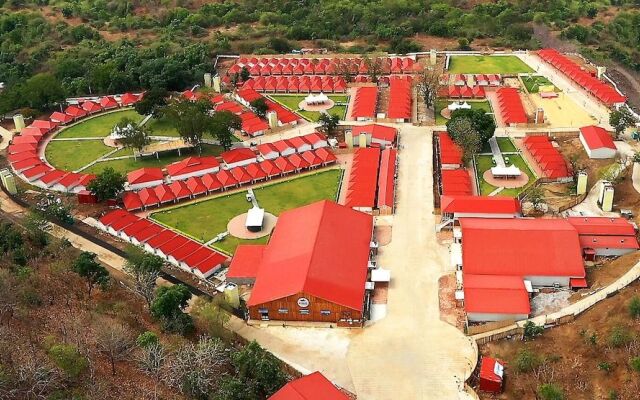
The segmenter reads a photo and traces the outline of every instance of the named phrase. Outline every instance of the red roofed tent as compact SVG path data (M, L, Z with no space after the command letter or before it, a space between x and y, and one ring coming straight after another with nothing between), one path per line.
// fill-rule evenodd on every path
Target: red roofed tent
M123 195L123 203L126 210L131 211L138 210L143 208L143 204L139 197L139 195L135 192L125 192Z
M78 119L84 117L88 114L88 112L82 108L73 105L69 105L65 110L64 113L71 116L74 119Z
M100 99L100 106L104 109L108 109L117 108L119 104L118 103L112 96L105 96Z
M96 113L102 111L102 107L98 103L91 101L84 101L81 106L83 110L90 114Z
M74 118L70 115L59 112L55 112L51 114L50 119L52 122L57 123L64 125L73 121Z

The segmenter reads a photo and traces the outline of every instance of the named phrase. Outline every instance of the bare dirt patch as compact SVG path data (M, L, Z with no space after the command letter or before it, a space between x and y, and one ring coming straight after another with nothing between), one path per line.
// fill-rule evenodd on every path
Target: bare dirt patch
M463 308L458 306L455 300L456 280L455 273L451 273L443 276L439 279L439 299L440 319L445 322L452 325L461 330L464 329L465 318Z

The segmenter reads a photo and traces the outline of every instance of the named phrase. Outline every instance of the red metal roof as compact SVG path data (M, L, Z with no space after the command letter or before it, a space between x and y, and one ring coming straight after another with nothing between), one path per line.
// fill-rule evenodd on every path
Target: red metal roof
M222 153L221 157L226 164L231 164L247 160L255 159L256 155L252 149L242 147L236 149L230 150Z
M131 105L139 101L142 96L130 93L125 93L121 98L121 103L126 106Z
M442 213L457 213L492 214L518 214L521 210L521 206L518 199L506 196L445 196L441 196L441 209Z
M206 193L207 190L200 177L190 177L190 178L186 180L186 185L189 190L194 196Z
M222 188L222 185L218 179L215 173L205 174L201 179L203 184L206 188L210 192L218 190Z
M622 235L618 236L606 235L602 235L598 236L594 235L580 235L579 239L582 248L601 249L631 249L636 250L640 248L637 240L635 236L628 236Z
M237 247L230 264L228 272L226 273L227 278L255 278L257 275L258 269L262 261L263 255L267 245L241 245Z
M329 201L321 201L307 206L283 212L279 217L276 228L265 250L264 255L248 305L253 306L303 292L358 311L363 309L364 294L370 243L373 227L372 217Z
M87 115L87 111L79 107L73 105L69 105L65 110L64 113L73 117L74 118L79 118L83 117Z
M153 224L145 229L132 235L135 239L142 243L147 241L156 236L166 230L158 224Z
M145 188L139 191L138 195L143 205L143 206L148 207L158 205L160 202L157 196L153 187L149 187L151 188Z
M52 170L53 168L45 164L40 164L33 167L22 172L23 175L27 178L33 178L46 173Z
M441 172L442 195L472 195L473 193L471 179L466 169L459 169L451 170L443 169Z
M176 261L180 262L186 259L195 252L200 249L201 249L202 245L195 241L188 239L184 244L171 254L171 255Z
M294 171L296 168L287 158L283 157L279 157L275 159L274 158L273 162L276 166L282 173L286 173Z
M154 186L153 189L160 203L165 203L174 201L176 198L169 185L165 184Z
M29 157L12 163L12 166L15 171L18 172L31 168L37 165L43 164L42 160L36 157ZM22 153L16 153L19 154L24 154Z
M140 209L144 206L138 194L134 192L125 192L122 198L124 206L127 210L131 211L135 210Z
M486 275L540 276L564 276L581 278L585 276L581 249L576 229L565 219L488 219L460 218L463 237L463 269L467 274Z
M464 302L464 308L467 313L510 314L529 314L531 310L530 307L529 296L522 277L516 276L486 275L476 275L464 273L463 278Z
M26 151L14 153L11 153L7 155L7 160L12 163L14 163L28 159L33 158L38 159L41 163L41 161L38 156L37 151L33 150L29 150L31 151Z
M332 163L337 161L337 158L334 153L330 150L326 148L320 148L312 151L322 160L323 164L327 164Z
M188 174L200 171L217 168L221 165L214 156L206 156L204 157L189 157L177 162L167 165L166 168L169 175L176 176Z
M31 151L36 151L37 147L37 145L32 143L25 143L23 144L13 144L9 145L7 151L11 154L24 152Z
M99 218L99 222L105 226L109 226L114 222L127 215L129 214L124 210L118 209L107 213L101 217Z
M245 184L250 182L252 178L247 172L244 167L239 166L233 168L229 170L229 172L235 179L239 184Z
M504 122L508 124L523 123L527 123L528 118L518 91L516 88L508 87L505 87L498 89L497 94L500 111Z
M288 140L291 145L297 149L305 145L310 145L303 136L296 136L289 139Z
M268 155L272 153L278 153L278 151L274 146L272 143L262 143L264 144L259 144L257 147L258 152L263 156Z
M216 177L221 184L225 188L237 185L238 183L234 177L233 177L229 171L225 170L220 170L216 175Z
M123 229L140 220L140 217L135 216L134 214L130 214L128 213L115 221L109 225L110 227L111 228L117 232Z
M147 241L146 244L155 249L167 242L172 240L178 236L178 234L168 229L166 229L161 232L152 238Z
M592 150L602 148L616 149L612 136L604 129L600 127L592 125L592 126L581 127L580 130L582 136L587 146Z
M168 185L177 200L179 200L190 197L191 196L191 192L184 181L175 181Z
M163 180L163 171L159 168L142 168L132 171L127 174L127 180L129 184L138 184L160 180Z
M263 179L267 177L267 173L261 169L260 164L256 163L246 165L245 169L246 171L253 180L259 180Z
M371 87L361 87L357 88L351 112L351 116L354 118L371 118L375 117L376 111L377 96L378 90L376 86Z
M217 267L227 260L226 256L218 252L212 250L209 256L201 261L194 265L189 263L189 267L197 269L203 274L207 274L213 269Z
M547 136L528 136L523 139L523 142L544 173L547 178L558 178L567 177L571 175L569 168L564 158L556 148L552 144Z
M354 159L349 178L349 184L345 204L349 207L374 208L375 204L375 198L377 190L378 173L380 156L380 148L360 148L355 151Z
M349 400L349 397L338 389L326 378L319 372L314 372L312 374L299 378L288 383L268 399L270 400Z
M295 149L295 145L294 147L288 140L280 140L273 142L272 145L277 151L281 153L289 149Z
M128 236L131 236L148 228L153 225L153 223L146 219L142 218L122 230L122 232Z
M377 204L378 208L385 206L390 207L394 207L395 193L395 178L396 168L397 150L387 148L381 152L380 170L378 178L378 187Z
M56 128L58 125L56 122L48 120L35 120L31 123L30 127L34 127L44 129L48 132Z
M299 169L308 168L309 164L306 160L302 158L300 154L296 153L287 156L287 160L296 168L294 169Z
M388 104L387 117L395 119L410 119L412 116L412 96L411 83L409 80L398 77L391 77L390 82L389 99Z
M70 172L72 173L69 173L57 182L58 185L62 185L64 187L68 189L72 188L79 184L80 180L83 176L82 174L76 173Z
M82 109L90 113L97 112L102 110L102 107L98 103L91 101L86 101L81 104Z
M439 141L440 156L441 164L462 165L462 151L460 147L452 140L448 133L444 132L440 132L438 135Z
M282 172L272 160L264 160L258 164L263 171L270 177L276 176L280 174Z
M58 170L53 169L55 170L50 171L44 175L40 178L38 180L46 185L50 185L58 181L64 177L67 173L66 171Z
M162 252L166 256L172 255L173 253L177 252L184 246L190 243L190 239L189 239L184 236L178 234L170 240L157 247L156 248Z
M324 134L317 132L313 132L303 136L304 140L309 143L313 145L314 145L320 142L326 142L327 140L326 136Z
M118 104L116 100L111 96L105 96L100 99L100 105L104 108L113 108L118 106Z
M352 129L352 134L354 137L362 133L371 134L372 138L392 144L395 143L397 135L397 129L392 127L387 126L378 124L369 124L365 125L354 126Z
M497 361L503 364L501 361L490 357L483 356L481 361L480 374L480 378L484 380L484 379L495 382L500 383L502 382L502 376L496 375L495 370L495 365Z
M67 123L73 121L73 117L71 115L65 114L61 112L55 112L50 115L50 120L54 122Z
M581 235L623 235L636 236L635 227L630 222L623 218L617 217L570 217L566 219L577 231Z

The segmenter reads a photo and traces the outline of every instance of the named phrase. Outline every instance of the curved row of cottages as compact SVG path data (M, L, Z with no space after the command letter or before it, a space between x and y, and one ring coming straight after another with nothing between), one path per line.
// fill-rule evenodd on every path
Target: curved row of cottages
M76 193L85 190L86 186L96 175L79 173L55 169L40 157L40 146L46 136L55 133L60 126L75 122L95 113L133 105L142 98L142 94L125 93L120 95L102 97L99 101L86 101L76 105L70 105L62 112L53 112L48 120L35 120L27 127L23 128L18 136L14 137L7 149L8 154L7 158L16 174L24 180L36 186L58 191Z
M319 134L305 135L317 139L312 145L304 136L259 146L259 155L249 148L234 149L222 154L223 165L214 157L190 157L167 166L167 177L161 168L143 168L129 173L127 177L127 190L123 196L123 202L126 209L130 211L173 203L257 183L263 181L274 179L329 165L336 162L337 158L327 146L325 138ZM292 142L299 144L296 148Z
M347 83L343 77L333 76L305 76L300 77L296 76L262 77L249 78L242 86L243 89L253 89L259 92L301 93L317 92L332 93L344 93L347 88Z
M502 79L501 75L497 74L442 74L439 80L442 85L447 86L451 85L458 86L502 86Z
M155 223L145 218L139 217L124 210L118 209L106 214L98 220L97 227L103 231L142 248L146 251L160 257L167 262L199 277L205 279L221 269L228 257L198 242Z
M252 76L289 75L340 75L346 70L354 74L365 74L369 73L368 61L361 58L274 58L241 57L227 70L227 75L240 73L245 67ZM378 57L382 74L400 74L418 72L423 67L411 57Z
M554 67L586 90L592 95L605 104L610 107L624 104L626 101L626 97L618 92L614 87L603 82L593 76L583 68L571 60L554 49L548 48L536 52L541 59Z

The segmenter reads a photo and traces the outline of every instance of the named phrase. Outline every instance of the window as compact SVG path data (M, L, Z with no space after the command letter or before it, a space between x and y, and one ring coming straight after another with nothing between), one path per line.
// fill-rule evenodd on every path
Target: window
M300 312L300 314L305 315L309 315L310 313L311 312L307 309L301 309Z
M288 309L284 308L280 308L279 310L278 308L278 313L281 314L286 314L288 313Z
M322 315L331 315L331 311L329 310L321 310L320 313Z
M268 313L268 309L266 308L259 308L259 313Z

